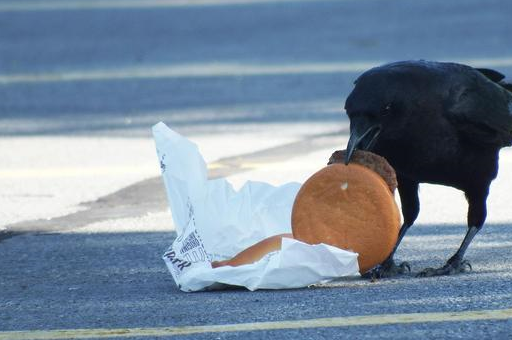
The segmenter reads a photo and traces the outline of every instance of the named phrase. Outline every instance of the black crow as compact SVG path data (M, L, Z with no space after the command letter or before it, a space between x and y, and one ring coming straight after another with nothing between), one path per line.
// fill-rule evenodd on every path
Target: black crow
M362 74L355 82L355 87L346 100L345 108L350 121L350 138L342 161L348 164L354 149L368 150L385 157L396 170L404 220L395 249L386 261L373 270L372 276L377 277L388 277L411 269L407 263L397 266L393 259L395 251L408 229L413 224L419 213L418 185L423 182L451 186L464 192L469 205L467 217L468 229L460 248L440 269L428 268L420 272L419 276L447 275L460 272L472 267L462 258L473 238L482 227L486 218L486 201L491 181L497 176L499 149L512 145L512 87L503 81L504 77L501 73L488 69L479 69L456 63L432 62L422 60L397 62L374 68Z

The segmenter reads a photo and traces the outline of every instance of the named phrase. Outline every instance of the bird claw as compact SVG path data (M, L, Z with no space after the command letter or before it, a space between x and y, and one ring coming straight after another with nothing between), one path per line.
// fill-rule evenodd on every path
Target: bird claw
M392 259L391 261L386 261L361 276L369 279L373 282L379 279L386 278L390 278L398 275L402 275L411 272L411 265L407 262L402 262L397 266Z
M449 262L440 268L427 268L418 273L415 277L427 277L438 276L451 275L466 272L472 271L472 267L468 260L459 261L451 263Z
M409 263L404 261L405 262L403 262L398 266L403 270L402 273L405 273L405 270L404 269L407 268L407 272L410 273L411 273L411 267Z
M472 271L472 265L468 262L470 261L464 260L461 263L461 272L466 272L466 271L468 272ZM470 270L466 270L465 268L466 267Z
M430 268L426 268L417 274L416 277L420 278L423 277L428 277L435 276L436 269L434 268L428 267Z

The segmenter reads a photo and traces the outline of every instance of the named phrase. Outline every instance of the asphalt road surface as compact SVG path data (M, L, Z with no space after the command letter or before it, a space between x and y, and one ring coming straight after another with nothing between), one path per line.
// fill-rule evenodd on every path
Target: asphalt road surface
M427 59L457 61L495 69L512 77L512 1L415 1L351 0L333 1L198 0L192 1L93 0L39 1L0 1L0 272L0 339L115 338L260 339L264 338L293 339L365 338L369 339L512 338L512 214L509 201L512 190L512 149L502 150L500 175L491 188L488 222L467 253L474 271L451 277L416 279L413 274L426 267L439 266L456 250L465 232L465 201L456 190L430 186L422 186L422 211L417 226L410 229L397 256L412 263L413 275L374 282L358 279L343 280L308 289L249 292L243 289L184 294L178 290L160 257L175 237L150 136L150 127L161 120L199 144L208 161L229 165L210 176L228 176L231 180L260 179L278 184L288 180L302 180L347 140L347 120L342 114L343 102L359 72L388 60ZM256 169L243 169L243 162L259 163Z

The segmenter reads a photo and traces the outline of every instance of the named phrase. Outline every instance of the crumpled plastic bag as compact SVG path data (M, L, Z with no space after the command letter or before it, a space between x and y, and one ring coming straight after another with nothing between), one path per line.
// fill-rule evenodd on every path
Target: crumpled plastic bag
M152 128L165 187L177 235L176 239L162 257L180 290L187 292L221 288L226 285L243 286L250 290L300 288L346 276L359 275L357 254L324 244L311 245L289 238L283 238L281 250L268 254L256 263L234 267L228 266L212 268L210 262L228 259L250 246L270 236L291 232L291 212L294 199L300 187L301 183L289 183L276 187L266 183L249 181L237 192L225 178L208 180L206 164L196 145L160 122Z

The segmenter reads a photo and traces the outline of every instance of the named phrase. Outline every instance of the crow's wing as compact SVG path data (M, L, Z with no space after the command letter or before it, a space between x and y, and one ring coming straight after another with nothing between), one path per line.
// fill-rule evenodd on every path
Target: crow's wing
M512 94L501 86L490 80L488 75L483 75L481 71L476 72L473 68L451 78L449 84L449 89L446 93L447 97L445 115L464 136L477 142L488 144L498 144L504 146L512 145Z

